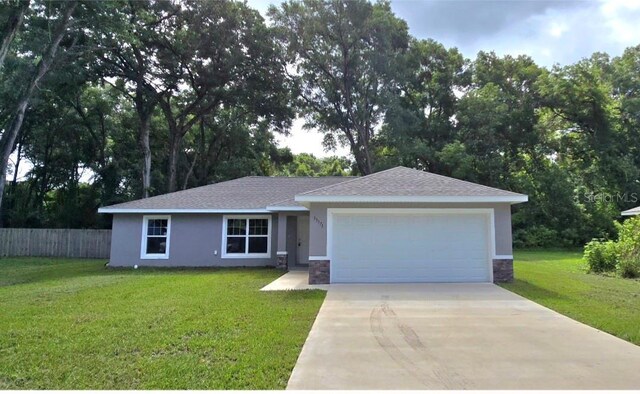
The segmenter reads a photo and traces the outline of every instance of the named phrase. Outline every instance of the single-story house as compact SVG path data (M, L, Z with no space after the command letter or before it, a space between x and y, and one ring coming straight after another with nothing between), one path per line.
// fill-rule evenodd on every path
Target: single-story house
M528 196L405 167L397 167L362 177L262 177L252 176L100 208L99 212L113 214L112 246L109 265L113 267L134 266L196 267L265 266L309 269L309 283L428 282L478 282L507 281L513 279L511 205L527 201Z
M640 206L633 208L622 212L621 215L626 216L631 216L640 215Z

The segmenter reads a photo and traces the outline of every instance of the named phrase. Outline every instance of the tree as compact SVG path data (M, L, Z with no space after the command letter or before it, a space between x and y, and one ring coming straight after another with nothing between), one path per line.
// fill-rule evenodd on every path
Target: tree
M311 154L305 153L301 153L293 156L291 161L279 166L276 170L276 174L284 176L344 176L349 175L351 164L346 158L334 156L323 158L318 158Z
M40 59L37 64L13 111L13 116L10 122L4 130L0 139L0 209L2 206L2 199L4 192L9 157L14 148L15 141L19 134L24 120L25 113L33 95L36 87L40 81L49 70L56 57L60 43L65 36L72 20L72 15L77 5L77 1L70 1L64 4L51 35L51 39L47 44Z
M158 99L163 92L161 84L157 48L154 44L162 33L161 28L163 22L175 17L176 12L171 3L164 1L143 1L124 2L121 8L113 8L109 22L104 29L94 30L99 55L95 60L94 69L104 78L118 78L113 85L119 90L134 104L137 116L137 141L142 157L141 173L142 179L141 197L148 197L152 191L152 158L150 130L152 118L158 103Z
M532 59L526 56L511 57L507 55L501 58L492 53L480 52L472 65L473 75L470 88L459 100L456 115L456 141L453 146L443 148L443 152L440 156L450 171L456 171L457 163L461 158L460 154L469 156L473 159L466 159L473 176L472 180L492 186L511 188L510 175L523 168L525 155L536 157L535 148L544 145L544 131L536 127L538 119L537 111L542 106L536 83L544 71ZM452 163L445 160L456 156L450 156L455 151L459 156Z
M399 83L400 93L390 102L381 136L380 168L388 168L399 164L441 173L446 171L438 157L438 153L455 138L455 116L457 109L457 94L462 94L470 83L469 64L455 48L447 49L441 44L431 40L413 40L403 62L403 77Z
M339 144L348 144L361 174L370 174L374 168L373 138L386 110L386 104L395 90L396 83L395 74L398 58L407 49L409 38L406 23L394 15L388 2L379 2L372 4L365 0L343 1L304 0L285 3L278 9L272 6L268 12L279 33L279 38L287 50L289 62L296 70L295 78L300 87L300 109L305 118L307 127L316 127L325 134L324 144L329 150Z
M6 14L6 21L2 27L2 41L0 44L0 70L3 67L5 58L14 39L17 34L19 29L22 24L25 12L29 9L30 0L20 0L11 2L0 5L0 15L5 16Z
M640 45L633 47L627 48L621 56L613 59L612 64L612 79L613 97L618 103L619 114L617 118L620 129L619 139L621 139L622 153L625 159L619 165L622 170L622 190L630 195L640 196ZM635 199L628 198L620 202L619 208L626 210L638 205L638 201L632 201Z
M158 98L158 103L165 117L169 134L167 191L176 191L178 184L178 171L183 139L205 116L212 118L217 113L227 112L229 108L239 108L247 114L241 117L253 124L265 121L281 131L289 124L293 114L289 106L289 87L284 74L285 65L282 57L272 38L272 32L265 24L259 13L238 2L210 0L206 1L188 1L175 13L176 17L166 21L155 45L158 49L159 67L159 76L165 88Z
M558 149L559 160L576 174L587 175L583 180L593 190L603 187L611 188L617 183L618 179L620 149L625 149L617 120L618 116L618 104L612 95L610 58L606 55L597 53L590 58L582 60L575 64L563 67L554 67L548 75L539 82L538 86L544 99L544 104L561 123L562 129L557 131Z

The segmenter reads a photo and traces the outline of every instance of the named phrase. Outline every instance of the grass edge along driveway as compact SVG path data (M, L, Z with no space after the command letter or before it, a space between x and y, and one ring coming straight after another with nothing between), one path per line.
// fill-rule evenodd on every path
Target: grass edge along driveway
M300 351L325 296L325 291L260 292L259 289L283 273L273 269L111 270L104 268L104 260L49 259L41 258L2 258L0 265L0 389L284 389Z
M581 251L515 251L514 256L514 283L499 284L504 288L576 320L640 346L640 281L609 276L586 273Z

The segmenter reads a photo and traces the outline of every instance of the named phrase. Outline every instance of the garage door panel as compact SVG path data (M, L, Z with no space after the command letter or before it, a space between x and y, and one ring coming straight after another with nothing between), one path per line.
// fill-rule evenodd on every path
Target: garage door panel
M331 253L333 282L448 282L489 281L488 259L489 255L488 215L481 213L452 214L448 213L428 213L424 214L408 213L370 213L338 214L333 217L332 249Z
M407 274L396 271L382 272L383 277L379 274L373 275L359 271L355 272L343 272L344 276L352 277L357 275L358 280L349 282L345 281L338 281L335 283L398 283L437 282L444 282L448 283L455 282L480 282L485 281L486 274L483 269L475 272L469 272L467 271L458 273L449 271L443 271L439 272L430 270L426 271L417 270L414 274ZM429 280L423 280L426 276Z

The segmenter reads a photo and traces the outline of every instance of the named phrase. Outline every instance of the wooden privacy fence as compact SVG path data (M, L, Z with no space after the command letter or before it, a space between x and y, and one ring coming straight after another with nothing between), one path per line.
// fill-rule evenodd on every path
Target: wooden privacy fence
M15 256L69 257L74 258L109 258L111 238L111 230L71 229L34 229L12 228L0 228L0 256L4 257Z

